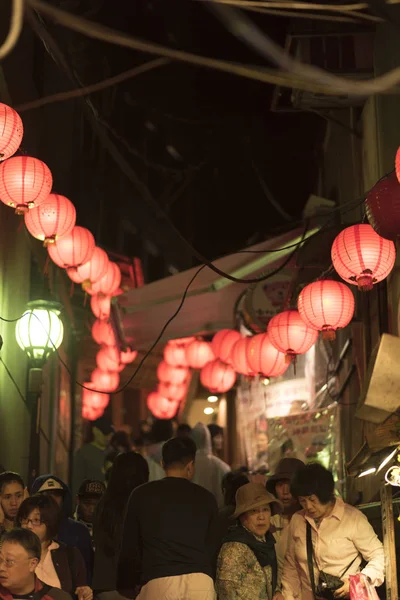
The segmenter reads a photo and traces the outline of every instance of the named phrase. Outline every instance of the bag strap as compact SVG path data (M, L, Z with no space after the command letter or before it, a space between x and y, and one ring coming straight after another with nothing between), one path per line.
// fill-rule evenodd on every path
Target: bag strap
M314 572L314 568L313 561L314 557L312 541L312 528L309 522L306 520L306 527L307 529L306 534L306 538L307 558L309 574L313 597L316 598L316 592Z
M51 588L52 587L46 584L43 584L43 587L39 590L33 594L33 600L40 600L46 595L47 595Z
M345 569L341 575L340 574L340 578L341 580L346 573L351 567L357 559L359 556L359 554L356 555L356 556L351 562Z

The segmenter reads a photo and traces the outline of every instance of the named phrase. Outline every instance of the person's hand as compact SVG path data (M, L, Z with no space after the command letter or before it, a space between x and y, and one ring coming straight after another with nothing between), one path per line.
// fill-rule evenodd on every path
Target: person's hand
M349 598L350 596L350 583L348 578L346 581L345 579L344 585L335 592L334 595L335 598Z
M93 600L93 590L88 586L81 586L76 588L75 594L78 598L78 600Z
M276 592L274 595L272 600L284 600L284 598L281 592Z

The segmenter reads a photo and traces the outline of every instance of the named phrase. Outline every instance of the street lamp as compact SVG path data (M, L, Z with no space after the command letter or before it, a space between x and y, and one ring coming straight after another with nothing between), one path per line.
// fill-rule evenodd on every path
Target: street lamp
M60 316L60 305L54 302L42 300L29 302L23 315L16 323L16 339L19 346L27 354L29 361L29 368L27 390L27 401L31 414L31 427L29 453L29 486L39 473L40 423L40 399L42 388L42 368L48 358L61 344L63 340L64 328Z

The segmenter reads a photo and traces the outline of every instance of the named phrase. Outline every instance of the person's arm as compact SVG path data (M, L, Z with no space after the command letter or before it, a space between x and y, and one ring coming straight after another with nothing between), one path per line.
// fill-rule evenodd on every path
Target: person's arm
M368 520L364 514L360 512L355 524L353 542L355 546L367 563L366 567L361 572L368 577L373 586L379 586L383 583L385 571L385 561L383 545L378 538Z
M301 596L301 585L296 564L296 558L294 548L293 534L296 517L294 515L289 526L288 537L288 543L283 566L283 571L281 585L282 594L285 600L300 600ZM304 538L304 544L306 544L306 540Z
M236 600L238 596L238 590L240 587L243 577L247 571L249 566L245 556L247 548L244 544L234 543L224 543L218 557L218 561L216 583L216 588L218 596L218 600Z
M117 564L117 591L122 595L130 598L135 597L135 590L140 583L141 579L141 566L142 546L139 526L138 505L138 493L134 491L129 500L125 515L122 531L122 539Z

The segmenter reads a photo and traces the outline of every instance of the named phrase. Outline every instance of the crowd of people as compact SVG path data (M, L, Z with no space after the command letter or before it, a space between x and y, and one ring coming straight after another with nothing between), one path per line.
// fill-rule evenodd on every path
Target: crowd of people
M123 600L128 597L149 600L313 600L317 598L349 598L349 575L360 572L371 585L380 586L384 579L384 548L365 516L357 509L343 502L335 489L333 474L318 463L305 464L296 458L282 458L273 474L256 480L245 470L232 471L222 459L223 430L215 426L208 427L201 423L192 428L185 424L175 427L171 421L155 421L152 427L142 423L140 439L132 440L126 431L115 432L106 417L93 422L92 438L75 453L72 490L54 474L41 475L27 488L20 474L8 471L0 473L0 600L67 600L72 597L82 600Z

